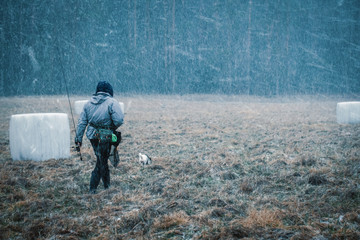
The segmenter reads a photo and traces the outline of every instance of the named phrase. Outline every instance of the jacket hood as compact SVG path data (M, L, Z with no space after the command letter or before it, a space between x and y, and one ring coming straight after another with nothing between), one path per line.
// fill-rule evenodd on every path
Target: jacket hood
M94 94L91 99L90 102L95 105L100 104L107 100L107 99L111 97L112 96L108 93L104 92L99 92L95 94Z

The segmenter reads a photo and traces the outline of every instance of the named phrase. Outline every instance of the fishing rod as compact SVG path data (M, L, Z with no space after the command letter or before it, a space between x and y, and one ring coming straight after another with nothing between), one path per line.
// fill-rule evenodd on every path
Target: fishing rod
M67 96L68 101L70 109L73 125L74 125L75 133L77 132L75 123L72 109L71 100L70 102L69 92L65 75L65 70L64 72L63 64L60 58L60 53L58 43L56 46L57 49L60 62L60 66L63 77L63 80L65 85ZM80 160L83 161L81 153L80 146L79 144L76 144L76 150L79 154Z

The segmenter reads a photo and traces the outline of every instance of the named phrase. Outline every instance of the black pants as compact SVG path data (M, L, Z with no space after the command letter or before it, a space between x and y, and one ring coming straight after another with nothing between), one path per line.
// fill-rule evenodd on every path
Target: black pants
M108 163L108 159L110 154L110 151L111 143L107 141L100 142L99 140L95 139L91 139L90 141L94 150L95 154L97 158L95 169L92 172L91 178L90 181L90 192L95 192L99 184L100 180L101 179L102 179L104 186L105 190L106 189L110 186L110 175Z

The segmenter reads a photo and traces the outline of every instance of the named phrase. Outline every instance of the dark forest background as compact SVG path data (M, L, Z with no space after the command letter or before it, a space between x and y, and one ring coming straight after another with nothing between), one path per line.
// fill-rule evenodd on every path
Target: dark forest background
M66 84L72 94L93 94L97 81L107 80L114 85L115 93L158 93L162 94L205 93L248 94L268 96L294 94L360 94L360 0L167 0L126 0L122 1L106 0L2 0L1 5L1 26L0 31L1 49L0 96L18 95L65 94Z

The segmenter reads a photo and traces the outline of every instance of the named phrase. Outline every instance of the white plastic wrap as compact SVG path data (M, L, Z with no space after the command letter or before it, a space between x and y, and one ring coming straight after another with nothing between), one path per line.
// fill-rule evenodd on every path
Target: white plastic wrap
M22 114L12 115L10 121L10 129L9 131L11 155L13 160L30 160L41 161L54 158L57 159L70 157L70 131L68 115L64 113L36 113L32 114Z
M74 105L75 113L79 115L80 115L84 107L84 105L89 101L87 100L82 100L78 101L75 101Z
M336 112L337 118L337 122L340 124L353 124L360 123L360 102L341 102L337 104Z

